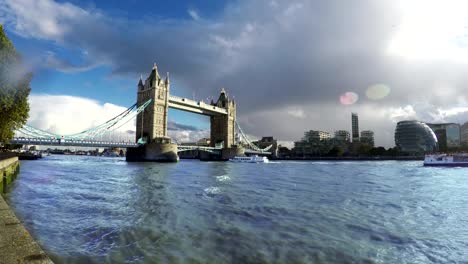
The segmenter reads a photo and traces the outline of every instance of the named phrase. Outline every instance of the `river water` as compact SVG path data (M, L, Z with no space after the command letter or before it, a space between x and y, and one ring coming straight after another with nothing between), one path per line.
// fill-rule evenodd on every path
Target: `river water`
M126 163L124 159L57 155L34 161L21 161L21 173L7 194L7 200L26 227L39 242L52 259L58 263L349 263L468 263L468 168L422 168L422 162L375 161L370 162L275 162L268 164L249 164L184 160L176 164L142 163Z

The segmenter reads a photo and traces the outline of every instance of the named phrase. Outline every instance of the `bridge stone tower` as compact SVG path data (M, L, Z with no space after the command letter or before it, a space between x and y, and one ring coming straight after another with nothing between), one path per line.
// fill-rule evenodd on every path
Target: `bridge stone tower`
M167 124L169 92L170 88L169 76L167 75L164 81L160 76L156 65L155 63L150 74L143 84L141 77L138 84L137 101L137 106L140 106L150 99L153 99L150 105L145 108L145 110L138 114L136 125L136 139L137 141L142 138L148 143L155 142L159 138L167 138Z
M222 143L224 148L231 148L235 143L235 133L236 111L236 105L234 100L230 100L226 92L223 88L219 97L216 103L212 103L212 105L222 108L225 108L227 111L227 115L216 115L210 116L211 147L214 147Z
M172 143L170 138L167 135L167 131L170 83L168 74L165 79L160 77L155 63L150 74L144 83L140 77L137 90L137 106L140 106L152 98L152 101L142 112L137 115L136 130L136 142L144 144L137 148L128 148L126 157L127 161L147 161L170 162L176 162L179 158L177 154L177 145Z

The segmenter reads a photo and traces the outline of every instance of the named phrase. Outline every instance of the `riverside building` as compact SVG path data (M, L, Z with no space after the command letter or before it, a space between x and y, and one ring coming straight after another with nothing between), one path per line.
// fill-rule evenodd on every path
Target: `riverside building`
M461 128L459 124L455 123L426 123L433 131L437 137L439 149L441 151L446 151L452 149L452 150L461 147Z
M358 142L359 140L359 125L358 114L356 113L352 113L352 141L354 142Z
M315 130L311 130L304 133L304 137L299 141L294 142L294 146L293 151L294 155L300 157L304 157L319 156L327 154L334 146L332 137L329 132Z
M460 136L461 146L466 147L468 147L468 121L461 126L460 132Z
M367 144L372 147L374 147L374 132L370 130L363 130L365 131L361 131L361 133L360 142L363 143Z
M438 150L437 138L432 129L427 125L425 123L414 120L407 120L398 122L395 131L394 140L395 138L395 145L402 151L414 155L420 155L426 152L430 152Z
M350 141L350 135L349 131L343 130L338 130L334 132L334 136L335 140L340 142L349 143Z

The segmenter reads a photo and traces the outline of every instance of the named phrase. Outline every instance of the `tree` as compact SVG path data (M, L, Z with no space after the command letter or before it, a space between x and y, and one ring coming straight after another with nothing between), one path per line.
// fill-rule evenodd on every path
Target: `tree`
M32 74L26 71L21 62L21 57L16 51L13 45L4 32L2 24L0 27L0 142L8 142L14 135L14 131L22 127L26 122L28 117L29 109L28 97L30 92L30 83L32 76Z

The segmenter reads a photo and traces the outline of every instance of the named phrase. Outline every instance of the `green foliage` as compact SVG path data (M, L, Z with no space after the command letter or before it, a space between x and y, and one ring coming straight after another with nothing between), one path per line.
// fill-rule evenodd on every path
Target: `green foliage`
M28 97L30 92L30 83L32 76L32 74L25 71L22 65L20 56L16 51L13 45L6 35L3 28L0 24L0 142L7 142L14 136L14 130L22 127L26 122L28 117L29 109Z
M327 154L327 156L334 157L339 157L343 156L344 152L343 148L339 146L334 146Z
M1 147L0 148L1 150L6 151L20 149L24 146L20 144L6 144Z

